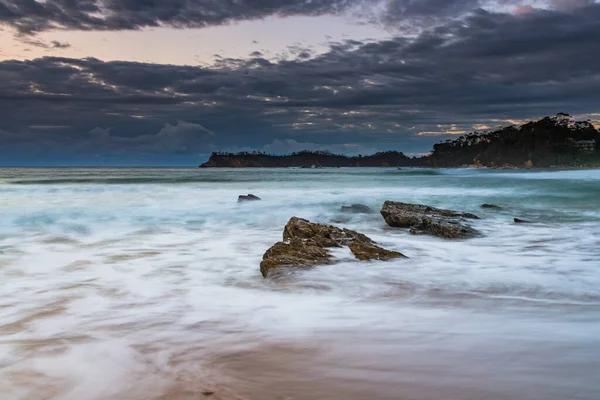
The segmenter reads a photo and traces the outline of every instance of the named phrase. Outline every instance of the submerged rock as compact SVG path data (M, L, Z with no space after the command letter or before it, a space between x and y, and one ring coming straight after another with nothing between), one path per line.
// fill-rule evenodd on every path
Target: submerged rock
M451 239L471 238L478 235L478 232L465 222L464 219L479 219L479 217L470 213L465 213L449 210L436 208L425 205L386 201L382 207L381 213L388 225L392 227L410 228L410 234L429 234L440 237Z
M329 225L314 223L302 218L292 217L286 225L283 232L283 241L275 244L264 253L260 268L263 277L267 277L272 270L284 267L299 267L304 268L318 265L334 263L336 260L326 248L348 246L357 259L362 261L375 260L386 260L405 257L403 254L385 249L375 245L374 241L365 235L349 229L342 229Z
M373 211L371 208L365 205L361 204L353 204L350 206L342 206L341 208L341 212L352 213L372 213Z
M449 239L454 239L471 238L477 236L478 232L469 225L457 220L433 218L423 218L419 224L411 226L409 231L411 234L418 235L428 234Z
M240 195L238 198L238 202L253 201L257 201L262 199L252 194L247 194L249 195Z
M357 259L362 261L375 260L388 260L396 258L408 258L403 254L398 252L385 249L373 244L369 243L358 242L354 242L349 245L350 249L354 255Z
M530 221L517 218L514 218L514 222L517 223L533 223Z
M492 209L502 209L502 207L492 204L483 204L482 203L481 208Z

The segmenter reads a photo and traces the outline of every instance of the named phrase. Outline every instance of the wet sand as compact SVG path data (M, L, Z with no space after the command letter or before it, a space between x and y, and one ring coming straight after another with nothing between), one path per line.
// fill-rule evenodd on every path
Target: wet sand
M568 347L553 347L530 343L521 343L511 348L509 343L501 343L495 348L481 348L474 342L470 351L452 349L451 345L433 346L420 346L416 336L402 344L386 339L373 343L373 337L357 336L323 340L304 345L291 343L265 344L252 349L224 353L205 363L211 382L206 384L188 382L169 389L156 399L191 399L208 389L215 393L208 397L217 399L274 400L328 399L333 400L360 400L364 399L401 400L498 400L597 399L600 392L600 384L597 379L597 358L600 354L597 350Z

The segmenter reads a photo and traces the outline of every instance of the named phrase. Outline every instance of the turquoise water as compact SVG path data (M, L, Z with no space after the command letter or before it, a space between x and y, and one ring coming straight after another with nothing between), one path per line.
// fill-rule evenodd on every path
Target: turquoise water
M0 389L8 399L188 399L210 386L220 398L297 399L314 398L343 399L364 398L364 392L374 399L600 399L600 227L600 171L507 171L464 169L274 169L33 169L0 168ZM347 227L369 235L385 247L405 253L410 259L367 263L353 261L296 272L274 279L263 279L258 268L263 252L281 237L282 228L291 216ZM412 202L476 213L482 218L473 224L484 236L466 241L446 241L387 227L379 214L342 215L340 206L362 202L377 211L385 200ZM263 201L237 204L238 194L257 194ZM500 204L501 210L480 209L482 203ZM531 220L533 224L514 225L513 217Z

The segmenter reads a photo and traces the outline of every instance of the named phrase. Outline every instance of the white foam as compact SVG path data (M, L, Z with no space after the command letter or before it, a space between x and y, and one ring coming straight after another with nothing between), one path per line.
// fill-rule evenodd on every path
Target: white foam
M33 398L46 378L60 383L55 399L107 399L140 389L140 378L147 389L159 391L173 377L170 362L177 355L193 351L199 364L216 351L250 344L257 340L306 340L335 331L354 332L459 332L484 343L521 335L532 339L542 326L548 326L547 340L590 342L600 334L597 322L600 293L598 210L561 197L563 190L526 182L520 174L488 174L472 170L428 176L401 176L341 171L338 181L311 175L287 178L284 172L264 172L266 181L185 184L181 185L1 185L7 206L0 211L2 263L0 267L0 321L8 326L0 350L2 364L11 366L0 371L1 388L15 399ZM411 258L386 262L355 262L347 248L334 250L341 263L297 272L277 280L264 280L257 269L264 251L281 237L282 226L294 215L325 223L343 218L341 225L363 232L388 248L402 252ZM483 238L455 242L424 236L411 236L403 229L389 229L378 214L348 215L338 212L341 204L364 203L376 210L385 199L418 202L481 213L484 219L472 223L486 234ZM545 209L535 202L524 204L522 193L555 196L553 206ZM510 211L488 212L478 208L490 198L501 199ZM513 212L535 217L544 223L517 225L512 223ZM259 202L237 204L237 195L250 192L264 198ZM577 201L589 195L570 185L568 194ZM568 178L587 180L592 172L572 171ZM10 378L17 372L30 377L29 384ZM563 179L566 174L551 175Z

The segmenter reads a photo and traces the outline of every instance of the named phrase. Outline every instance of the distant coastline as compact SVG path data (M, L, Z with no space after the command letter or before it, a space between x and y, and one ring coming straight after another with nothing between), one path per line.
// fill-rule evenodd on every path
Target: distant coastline
M410 165L418 159L411 159L400 152L394 151L376 153L372 155L362 156L348 156L322 151L302 151L286 155L273 155L256 152L252 153L248 152L238 153L213 153L208 161L199 167L204 168L283 168L294 167L298 168L349 167L397 167Z
M560 113L553 117L547 117L518 126L513 125L489 132L473 132L445 142L434 144L431 154L420 157L409 157L399 151L388 151L367 155L349 156L322 151L301 151L286 155L275 155L258 152L244 152L236 153L214 152L208 161L198 167L203 168L292 168L371 167L407 167L454 168L469 167L499 169L543 168L552 169L573 169L600 168L600 132L588 121L576 121L568 114Z

